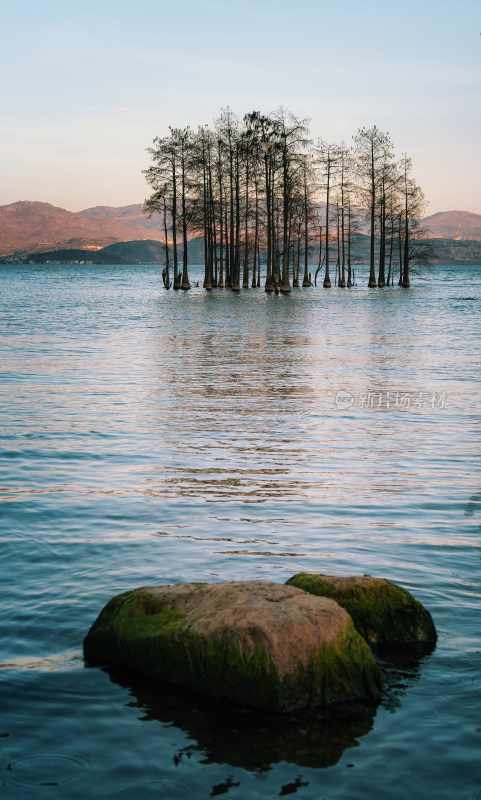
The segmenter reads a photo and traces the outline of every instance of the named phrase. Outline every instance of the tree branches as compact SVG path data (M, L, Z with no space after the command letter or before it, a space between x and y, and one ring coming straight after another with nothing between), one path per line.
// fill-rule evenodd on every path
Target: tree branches
M173 289L189 289L188 238L196 234L204 238L204 289L227 288L234 290L260 287L262 263L265 291L287 293L300 285L300 267L302 259L302 288L313 285L308 263L318 258L317 272L324 266L323 286L330 289L335 262L334 284L342 289L353 286L352 248L354 235L361 229L369 235L369 288L393 285L396 260L399 268L399 284L407 289L410 283L409 265L415 258L423 196L412 176L411 161L405 156L397 161L391 137L374 126L358 129L351 147L323 142L311 143L307 121L299 119L284 109L268 115L254 110L240 120L226 107L212 126L201 126L195 133L189 128L170 128L167 136L155 138L149 150L151 165L143 172L152 191L145 203L146 213L161 213L165 251L164 287L170 288L170 265L173 265Z

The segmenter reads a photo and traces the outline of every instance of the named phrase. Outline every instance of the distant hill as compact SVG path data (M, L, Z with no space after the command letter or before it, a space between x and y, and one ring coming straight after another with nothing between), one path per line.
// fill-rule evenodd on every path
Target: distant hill
M153 231L160 236L161 219L160 215L154 214L151 218L143 213L141 204L132 205L119 207L101 206L97 206L78 212L78 216L89 221L106 225L109 224L123 229L127 229L133 233L137 234L136 239L148 238L152 238Z
M17 260L36 263L76 263L99 264L163 264L165 259L165 249L162 242L155 240L132 240L134 241L118 242L97 250L93 250L77 248L62 248L43 251L36 251L24 254L18 258L11 255L0 257L0 263L4 261ZM188 241L188 253L191 263L203 263L203 238L199 237Z
M157 240L133 240L124 242L118 242L96 250L76 248L62 248L0 257L0 263L14 261L40 263L57 263L61 264L74 263L101 264L164 264L165 250L163 243ZM458 240L437 238L425 240L420 247L427 257L427 263L438 264L446 263L457 264L481 264L481 241L473 240ZM369 237L363 234L357 234L353 237L352 256L354 263L367 262L369 253ZM189 264L202 264L204 256L204 237L195 237L188 242ZM317 245L310 247L309 261L312 265L316 264L318 256ZM397 265L397 250L394 254L394 264Z
M141 204L137 204L119 207L97 206L78 212L71 212L47 203L22 201L0 207L0 255L7 255L16 252L30 253L58 250L81 250L96 251L115 243L132 243L159 241L162 235L160 215L154 215L150 218L143 213ZM422 222L428 236L438 239L481 241L481 215L462 211L446 211L427 216Z
M28 252L62 248L67 249L90 249L95 250L115 242L160 238L160 219L159 214L149 218L144 215L140 204L117 208L102 206L78 212L71 212L48 203L23 201L0 207L0 256L17 251Z
M461 240L481 241L481 215L470 212L452 210L454 211L439 212L424 218L423 225L433 238Z
M429 259L430 263L449 264L472 264L481 265L481 239L462 240L452 239L433 238L427 241L430 250Z

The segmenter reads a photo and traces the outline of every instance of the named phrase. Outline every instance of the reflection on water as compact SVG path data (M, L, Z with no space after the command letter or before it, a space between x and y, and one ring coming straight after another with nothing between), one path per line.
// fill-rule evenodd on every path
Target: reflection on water
M300 715L276 716L228 708L187 693L173 693L167 686L163 691L135 681L131 678L124 683L118 675L115 680L130 689L134 697L133 706L141 712L141 718L147 721L155 720L164 725L174 725L180 728L194 745L172 752L173 763L179 762L188 751L189 758L195 752L204 764L217 763L256 772L269 770L277 763L287 761L302 767L318 768L336 765L345 750L357 746L360 738L372 729L376 709L361 706L339 707L332 714L313 713Z
M308 786L315 792L318 770L362 768L361 748L380 714L395 712L422 675L419 663L414 660L406 664L385 663L386 689L382 707L378 709L359 705L341 706L328 713L272 715L230 708L184 690L153 685L132 675L110 674L91 668L80 671L71 654L66 654L56 674L38 664L37 676L29 670L35 665L17 664L8 691L6 682L0 684L0 698L7 730L0 731L0 758L3 765L3 786L9 796L20 797L43 796L54 786L68 786L68 797L108 796L113 784L126 793L136 791L149 798L159 791L170 791L173 797L184 797L186 775L195 775L194 796L215 796L241 786L241 791L269 797L292 793ZM30 713L18 714L19 697ZM41 728L31 725L33 712ZM252 779L258 786L253 790Z
M69 798L227 796L266 799L293 794L302 798L424 798L472 800L481 790L479 751L481 746L480 523L481 449L479 344L481 332L481 268L439 270L439 281L420 275L412 291L320 290L293 292L288 299L254 291L175 294L162 292L156 267L104 268L11 265L0 271L0 735L0 789L7 798L46 797L67 781ZM270 727L184 697L155 696L145 687L112 683L103 672L82 668L78 659L82 636L110 595L138 585L196 580L263 579L282 581L302 570L383 575L413 590L432 612L440 634L437 650L419 664L390 664L384 700L375 714Z
M466 506L465 513L466 517L473 517L477 513L481 512L481 492L479 492L471 496Z

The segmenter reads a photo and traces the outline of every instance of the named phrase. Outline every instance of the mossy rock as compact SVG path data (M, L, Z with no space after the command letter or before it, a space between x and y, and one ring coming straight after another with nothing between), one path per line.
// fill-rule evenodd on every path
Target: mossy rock
M312 596L295 587L261 582L231 582L220 584L187 584L140 588L114 597L102 611L84 640L84 653L87 663L129 669L159 681L185 686L217 698L256 708L272 711L285 711L329 705L336 702L362 701L373 702L379 699L382 680L380 670L364 640L357 632L348 613L331 599Z
M313 573L299 573L290 578L287 583L315 596L333 599L349 613L357 630L373 648L423 648L430 649L436 642L437 634L431 615L408 591L385 579L367 576L339 577Z

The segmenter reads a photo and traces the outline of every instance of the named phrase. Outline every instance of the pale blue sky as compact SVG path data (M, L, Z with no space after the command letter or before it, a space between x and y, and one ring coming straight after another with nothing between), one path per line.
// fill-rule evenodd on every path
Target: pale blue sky
M163 0L122 3L85 0L68 9L64 0L4 5L2 13L0 153L1 157L0 204L23 199L44 200L74 210L97 204L120 205L142 201L146 191L140 171L146 164L145 149L155 134L163 133L169 123L180 125L209 122L225 104L241 114L253 108L269 111L283 104L300 116L311 118L312 134L331 140L349 140L358 126L373 123L390 131L400 151L406 150L414 157L416 174L427 195L430 211L456 208L481 212L481 7L478 0L387 3L345 1L339 5L321 0L277 0L167 3Z

